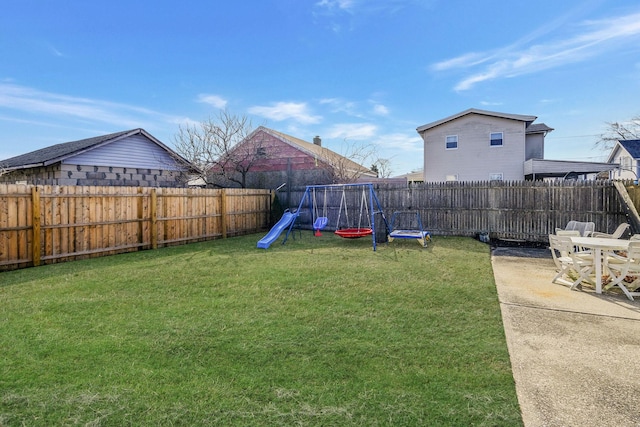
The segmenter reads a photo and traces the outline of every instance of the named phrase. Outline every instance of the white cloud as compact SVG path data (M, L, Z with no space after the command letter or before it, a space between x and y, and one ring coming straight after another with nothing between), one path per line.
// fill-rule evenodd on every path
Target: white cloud
M278 102L270 106L255 106L248 109L249 113L264 117L268 119L277 121L292 120L305 124L311 124L318 123L322 120L321 116L312 115L309 111L306 103L284 102Z
M480 104L484 106L499 106L503 104L502 102L497 102L485 101L481 101Z
M344 113L351 116L358 117L363 117L363 115L358 112L357 105L355 102L346 100L341 98L327 98L319 100L320 105L329 105L331 113Z
M54 118L58 120L65 119L79 120L86 124L98 122L112 124L121 127L137 128L160 121L171 123L177 123L180 118L163 114L149 109L106 101L71 96L41 91L33 88L12 84L0 83L0 109L11 111L16 111L33 116L37 116L39 122Z
M373 107L373 113L377 115L384 116L388 115L389 113L389 109L385 106L381 104L375 104Z
M370 139L375 136L378 129L376 125L365 123L351 123L347 124L337 124L328 129L327 138L355 140L363 140Z
M425 0L322 0L315 3L316 8L329 12L334 12L341 11L348 12L352 14L375 13L381 13L394 12L406 7L417 6L427 7L432 5L433 1Z
M49 44L48 47L52 55L56 56L57 57L64 57L65 55L53 45Z
M353 0L322 0L316 3L316 7L324 8L330 10L334 10L338 9L339 10L350 11L354 7L355 1Z
M397 156L402 156L401 152L407 152L414 153L418 152L422 153L423 149L423 140L418 136L412 136L401 133L392 133L390 134L380 135L374 139L373 143L382 148L389 149L393 149ZM413 159L415 155L411 154Z
M470 70L471 74L459 81L454 88L459 91L468 90L478 83L495 79L511 77L540 71L582 61L605 53L609 53L620 45L636 46L640 39L640 13L604 19L584 22L578 27L583 31L563 39L556 39L537 44L530 44L534 39L547 31L538 31L508 46L493 51L468 53L433 64L431 68L436 71L445 71L453 69ZM555 23L554 28L562 27Z
M211 105L216 108L220 109L224 109L227 105L228 101L218 95L212 94L199 94L198 97L198 102L205 103Z
M363 22L368 21L362 17L382 17L383 20L388 16L408 7L414 7L427 8L431 7L435 0L321 0L314 3L313 15L317 18L319 23L329 29L334 33L339 34L346 30L353 30L361 26Z

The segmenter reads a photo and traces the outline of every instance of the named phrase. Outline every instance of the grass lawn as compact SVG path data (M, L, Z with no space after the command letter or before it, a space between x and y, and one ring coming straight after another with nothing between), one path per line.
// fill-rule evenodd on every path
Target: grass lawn
M382 244L373 252L370 238L346 240L327 232L315 238L310 231L282 246L279 240L267 250L255 248L262 234L0 273L0 426L90 425L94 426L195 425L442 426L522 426L487 246L471 239L436 237L426 250L412 240Z

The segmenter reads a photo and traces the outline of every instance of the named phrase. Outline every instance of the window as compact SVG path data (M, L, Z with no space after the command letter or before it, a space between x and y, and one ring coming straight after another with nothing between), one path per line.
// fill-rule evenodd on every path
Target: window
M264 147L258 147L256 151L257 158L258 157L262 157L260 158L266 157L266 148Z
M450 136L446 136L446 149L457 149L458 145L458 136L456 135L452 135Z
M490 180L493 181L502 181L503 179L503 173L491 173L489 177Z
M503 144L503 133L501 132L490 133L490 146L494 147L495 146L502 146Z
M630 170L632 166L632 161L631 157L625 156L621 158L621 165L623 169L626 169Z
M447 182L454 181L458 181L458 175L456 174L452 174L454 175L446 175L445 181L446 180Z

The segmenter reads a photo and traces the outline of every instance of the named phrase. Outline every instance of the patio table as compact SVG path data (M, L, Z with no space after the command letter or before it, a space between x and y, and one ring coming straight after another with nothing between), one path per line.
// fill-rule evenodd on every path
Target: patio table
M602 250L627 250L629 245L630 240L620 239L616 239L596 237L574 237L570 237L572 244L576 245L576 246L593 250L595 269L595 290L598 294L602 293L602 269L603 263Z

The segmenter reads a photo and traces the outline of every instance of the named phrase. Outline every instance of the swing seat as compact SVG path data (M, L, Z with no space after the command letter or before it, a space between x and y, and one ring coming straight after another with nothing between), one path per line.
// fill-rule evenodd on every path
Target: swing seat
M328 222L328 218L326 217L318 217L315 221L313 225L314 230L321 230L325 228Z
M341 237L346 238L358 238L373 234L373 230L370 228L347 228L345 229L340 229L335 231L335 234Z

